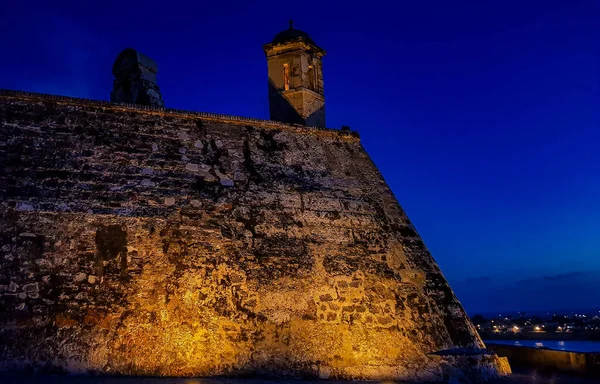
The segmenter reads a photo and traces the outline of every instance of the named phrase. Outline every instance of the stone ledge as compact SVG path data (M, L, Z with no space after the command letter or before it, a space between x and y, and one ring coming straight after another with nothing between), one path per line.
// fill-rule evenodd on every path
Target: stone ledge
M338 135L348 139L361 140L357 131L351 131L300 125L296 124L288 124L276 121L213 113L190 111L178 109L159 107L141 105L129 103L114 103L103 100L97 100L31 92L4 89L0 89L0 98L31 99L45 101L53 101L74 104L111 108L118 110L128 109L143 112L158 113L168 115L177 115L187 117L196 117L230 123L245 123L257 125L261 127L273 129L285 129L310 133L324 132Z

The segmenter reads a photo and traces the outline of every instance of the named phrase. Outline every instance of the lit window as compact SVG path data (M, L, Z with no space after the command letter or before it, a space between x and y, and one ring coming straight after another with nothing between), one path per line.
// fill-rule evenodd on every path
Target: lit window
M284 65L283 63L283 71L284 89L286 91L290 89L289 82L289 64L285 63Z

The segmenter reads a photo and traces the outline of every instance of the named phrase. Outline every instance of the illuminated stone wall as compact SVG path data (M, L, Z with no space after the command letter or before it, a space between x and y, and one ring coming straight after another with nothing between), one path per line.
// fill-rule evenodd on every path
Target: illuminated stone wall
M470 365L476 375L495 374L495 358L444 358L427 354L452 347L484 347L482 343L428 251L355 135L348 132L288 126L276 123L145 108L134 108L80 100L0 92L0 308L0 367L152 375L268 374L346 378L439 378Z

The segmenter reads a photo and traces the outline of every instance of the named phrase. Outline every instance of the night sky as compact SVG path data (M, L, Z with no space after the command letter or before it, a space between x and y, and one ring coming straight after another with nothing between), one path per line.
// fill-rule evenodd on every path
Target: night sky
M595 0L533 1L370 1L362 3L292 0L272 2L234 1L209 2L107 1L98 2L30 1L3 3L0 13L0 88L5 88L107 100L112 86L111 64L121 50L130 46L158 61L158 81L167 107L263 118L268 118L266 59L261 48L294 19L296 27L305 31L328 52L324 59L327 126L337 128L344 124L361 133L363 145L376 163L442 269L468 312L600 307L600 88L599 83L600 3Z

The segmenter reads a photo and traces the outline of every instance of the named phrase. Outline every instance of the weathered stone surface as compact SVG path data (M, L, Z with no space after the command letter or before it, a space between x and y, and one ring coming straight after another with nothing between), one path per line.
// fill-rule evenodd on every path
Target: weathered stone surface
M485 347L424 244L358 140L348 132L309 128L229 117L119 106L103 103L0 91L0 157L0 288L0 368L54 367L70 371L154 375L268 374L359 379L440 379L468 366L471 377L493 376L498 362L487 356L469 360L428 355L435 351L457 347ZM182 147L190 162L180 159Z

